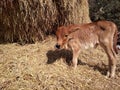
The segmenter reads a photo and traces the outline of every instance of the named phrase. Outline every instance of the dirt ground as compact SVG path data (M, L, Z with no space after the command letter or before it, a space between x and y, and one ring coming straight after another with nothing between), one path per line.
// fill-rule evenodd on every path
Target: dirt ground
M120 53L119 51L118 60L116 74L116 78L114 79L106 78L106 74L108 62L106 54L105 55L104 50L99 47L96 49L91 49L84 51L82 51L79 57L79 61L77 69L75 70L68 64L71 54L72 53L67 54L64 50L58 51L54 51L54 47L56 40L52 37L50 37L44 41L35 43L36 44L27 44L22 46L16 43L8 44L0 44L0 90L120 90ZM61 58L61 57L66 58L68 59L66 60Z

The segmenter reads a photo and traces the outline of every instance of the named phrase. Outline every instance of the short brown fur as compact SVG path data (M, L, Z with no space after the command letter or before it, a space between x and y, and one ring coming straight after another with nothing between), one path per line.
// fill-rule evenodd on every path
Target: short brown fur
M98 21L96 22L91 23L76 25L70 25L66 27L67 26L62 26L57 29L56 34L57 38L57 42L56 47L60 49L60 48L64 48L72 50L73 54L73 56L72 63L75 68L77 67L78 60L77 59L81 50L82 49L86 49L92 47L97 47L95 46L100 45L105 51L107 55L109 60L109 64L108 77L113 77L115 76L116 62L116 54L118 53L116 48L117 40L117 34L118 32L117 27L113 22L109 21Z

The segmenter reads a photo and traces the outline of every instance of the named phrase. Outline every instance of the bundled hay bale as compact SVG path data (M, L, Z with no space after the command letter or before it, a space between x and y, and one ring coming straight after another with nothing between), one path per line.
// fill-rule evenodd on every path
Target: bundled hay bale
M88 7L88 3L87 0L47 0L0 0L0 37L3 41L12 42L21 42L30 43L41 40L44 40L46 36L51 34L57 29L55 28L61 25L66 25L72 23L77 23L90 22L89 17Z

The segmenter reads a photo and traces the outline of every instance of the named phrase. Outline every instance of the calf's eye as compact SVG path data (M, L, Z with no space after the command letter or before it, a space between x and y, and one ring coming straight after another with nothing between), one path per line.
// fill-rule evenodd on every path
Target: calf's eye
M66 33L65 37L69 36L67 35Z

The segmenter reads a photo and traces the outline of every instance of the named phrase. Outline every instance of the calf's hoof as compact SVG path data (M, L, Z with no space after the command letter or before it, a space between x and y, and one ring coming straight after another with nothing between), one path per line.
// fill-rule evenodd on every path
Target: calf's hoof
M115 73L110 73L108 70L107 75L107 77L110 78L115 78Z

